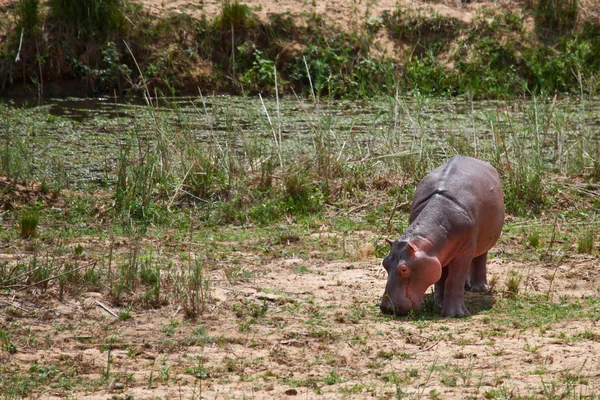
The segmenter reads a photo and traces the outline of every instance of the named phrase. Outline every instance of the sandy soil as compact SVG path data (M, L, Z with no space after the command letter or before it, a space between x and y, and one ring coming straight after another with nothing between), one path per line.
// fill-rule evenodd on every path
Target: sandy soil
M54 365L58 371L77 371L78 379L97 381L105 374L109 354L106 350L112 342L110 380L99 386L90 385L90 390L51 388L39 398L64 398L67 394L81 399L110 399L132 395L135 399L168 398L236 399L245 398L371 398L386 399L399 397L452 399L477 398L513 398L526 395L541 396L547 392L589 395L600 393L600 329L596 319L558 321L534 328L506 327L486 311L505 295L507 277L512 270L524 275L521 290L530 293L550 293L554 302L562 297L572 301L586 295L595 296L600 282L597 258L572 254L559 263L519 262L524 248L517 240L505 240L495 248L496 256L489 263L489 279L497 285L489 294L468 294L467 307L474 311L474 317L462 320L427 318L423 320L391 319L381 316L376 308L385 284L385 274L368 243L375 239L371 232L356 232L345 238L348 257L338 261L294 255L308 241L325 246L345 240L335 234L317 233L286 245L273 245L272 258L259 253L239 252L247 279L228 279L224 267L211 271L212 299L207 312L197 321L184 321L182 310L173 304L157 310L134 308L131 319L120 321L96 304L98 300L117 313L124 309L110 304L110 299L101 293L85 292L58 302L56 292L0 297L1 327L16 326L30 339L22 341L16 354L0 351L0 362L28 370L32 364ZM207 344L194 342L195 331L202 325L206 326ZM106 241L95 238L79 238L89 247L106 247Z
M518 12L533 2L525 0L476 0L465 2L458 0L331 0L246 0L239 3L248 5L261 20L265 21L273 14L288 13L293 16L300 17L307 14L314 13L324 16L344 27L352 29L370 18L380 17L384 11L393 11L399 7L409 12L420 13L425 16L432 16L436 15L458 19L465 23L471 23L473 19L482 9L495 10L504 10ZM222 0L203 0L199 1L183 0L143 0L142 2L150 9L157 13L161 13L173 11L198 16L205 14L210 17L217 15L221 8ZM580 11L587 16L600 17L600 4L594 0L580 0Z

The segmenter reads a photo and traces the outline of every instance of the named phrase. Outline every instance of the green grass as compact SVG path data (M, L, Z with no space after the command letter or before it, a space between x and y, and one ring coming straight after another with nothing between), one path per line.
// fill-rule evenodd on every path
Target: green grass
M583 235L578 239L577 246L577 253L583 253L592 254L594 247L594 230L589 230L581 234Z
M497 299L493 309L490 313L498 323L520 329L527 329L533 327L540 327L558 322L564 320L590 319L597 320L598 316L597 313L600 308L600 303L597 297L585 297L580 300L574 300L560 299L554 302L544 295L521 294L514 299Z
M121 29L124 25L125 21L122 2L118 0L49 0L50 14L54 21L58 22L64 26L77 26L77 30L76 34L95 35L104 34Z
M19 21L17 25L17 30L20 31L21 29L25 30L29 33L34 35L38 33L37 31L40 27L41 20L40 1L38 0L19 0L17 8L17 13Z
M22 238L27 239L34 238L37 234L37 230L39 223L39 211L33 208L23 210L20 214L18 223L19 229L19 234Z

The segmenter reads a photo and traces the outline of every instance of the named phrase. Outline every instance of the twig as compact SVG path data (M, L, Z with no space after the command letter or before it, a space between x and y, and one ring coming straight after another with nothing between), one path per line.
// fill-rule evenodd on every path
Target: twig
M552 249L555 239L556 229L557 231L557 226L558 214L557 214L554 221L553 226L551 238L549 245L545 253L544 253L542 258L544 259L548 257L550 254L550 261L552 260L551 253L550 253Z
M274 126L271 119L261 94L259 92L259 97L266 115L273 134L274 139L276 146L278 150L278 154L280 163L280 167L283 172L283 164L281 150L281 145L278 141L277 135L275 131Z
M146 97L147 95L146 101L148 105L152 105L152 101L151 103L152 98L145 78L139 65L127 41L123 40L123 42L125 45L130 55L131 55L142 80L143 85L146 92Z
M400 196L398 195L396 199L396 201L394 205L391 213L386 226L386 232L390 232L390 231L392 220L395 214L397 209L399 206L408 204L408 202L403 202L405 203L400 204ZM401 187L404 183L404 181L403 181Z
M308 64L304 55L303 58L308 77L314 104L317 105L317 103L313 85L310 73Z
M426 348L415 351L408 354L416 354L418 353L427 351L431 349L437 345L438 344L439 344L442 339L440 339L434 343Z
M116 318L118 318L118 315L115 313L102 303L100 301L96 300L95 303L106 311L110 314Z
M85 268L91 265L95 265L97 261L94 261L79 267L70 270L62 273L37 282L31 284L20 288L19 289L17 284L8 286L0 286L0 288L5 289L14 289L18 291L23 291L28 289L34 286L36 286L49 281L54 280L60 277L74 272Z
M171 318L174 318L179 312L181 308L181 306L178 306L174 313L172 314Z
M168 184L174 188L197 200L208 204L209 202L208 200L200 198L185 190L180 187L178 189L175 185L168 183Z
M277 73L276 64L273 65L274 69L275 91L276 95L277 117L278 133L279 139L279 146L280 148L279 150L281 153L282 141L281 123L280 106L278 90L278 86Z
M20 37L20 41L18 50L17 55L15 59L15 63L20 61L20 54L22 46L24 34L24 28L22 28Z
M176 188L175 186L175 192L174 194L170 200L167 205L167 210L169 210L178 194L182 189L185 181L190 172L195 165L193 163L187 171L180 183Z

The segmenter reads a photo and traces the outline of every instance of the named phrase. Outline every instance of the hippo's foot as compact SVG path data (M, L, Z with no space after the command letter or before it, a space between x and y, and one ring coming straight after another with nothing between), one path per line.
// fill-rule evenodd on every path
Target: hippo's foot
M471 291L472 289L471 290L472 286L469 278L468 276L465 282L464 289L466 291Z
M464 286L465 291L478 292L485 292L489 291L489 285L485 282L471 282L470 280L466 280L465 283L465 288Z
M471 285L469 290L473 292L485 292L489 291L489 285L486 283L478 283Z
M468 311L463 302L445 302L443 306L441 315L444 317L458 318L463 317L470 315L469 311Z

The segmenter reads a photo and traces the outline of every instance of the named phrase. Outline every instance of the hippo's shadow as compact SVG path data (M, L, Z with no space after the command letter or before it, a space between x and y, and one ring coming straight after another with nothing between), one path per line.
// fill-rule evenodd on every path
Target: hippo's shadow
M493 293L491 291L485 292L475 292L465 291L465 305L471 314L472 315L476 315L480 313L491 309L494 305L495 301ZM425 295L421 308L409 314L416 319L423 320L433 320L442 318L441 315L441 308L434 304L434 293L429 293Z

